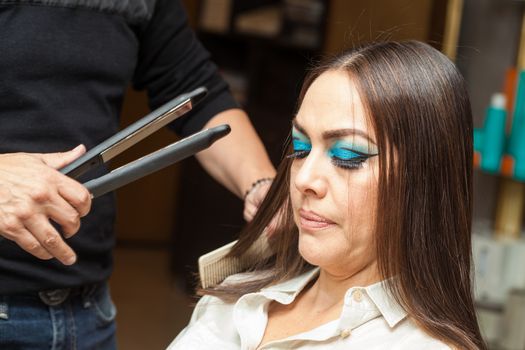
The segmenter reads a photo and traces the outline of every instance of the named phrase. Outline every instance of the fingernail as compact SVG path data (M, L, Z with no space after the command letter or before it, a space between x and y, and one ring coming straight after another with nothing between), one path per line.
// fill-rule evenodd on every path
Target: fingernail
M74 255L70 256L70 257L66 259L66 262L65 260L66 265L71 265L75 263L77 258L75 257L77 256Z
M80 144L76 146L72 151L76 151L83 147L83 144Z

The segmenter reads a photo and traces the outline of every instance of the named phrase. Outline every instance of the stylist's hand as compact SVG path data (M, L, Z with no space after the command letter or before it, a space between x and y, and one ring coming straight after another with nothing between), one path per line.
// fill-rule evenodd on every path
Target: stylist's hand
M80 226L80 218L84 216L89 212L91 205L90 195L86 188L74 180L62 174L57 170L70 163L85 153L85 147L81 145L68 152L44 154L22 153L0 154L0 235L15 242L26 251L41 259L47 259L56 258L65 265L73 264L76 260L76 254L64 241L61 236L51 224L50 219L61 226L64 236L68 238L75 234Z
M243 216L246 221L251 221L255 215L264 199L265 198L272 183L272 181L265 181L252 188L247 194L244 201L244 209ZM266 228L265 231L266 236L269 238L274 234L277 223L281 215L282 215L280 210Z
M251 189L246 193L244 200L244 207L243 216L246 221L251 221L255 215L266 195L272 183L271 179L263 179L268 180L253 185Z

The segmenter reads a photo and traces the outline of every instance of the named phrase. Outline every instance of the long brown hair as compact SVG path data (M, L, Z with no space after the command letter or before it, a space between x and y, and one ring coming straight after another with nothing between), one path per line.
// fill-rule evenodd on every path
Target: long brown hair
M376 43L357 48L339 55L310 71L303 84L299 104L313 81L324 72L331 70L346 72L357 87L372 127L375 132L379 153L379 185L375 233L375 239L380 273L387 281L390 292L421 328L432 336L460 349L486 349L480 334L473 303L471 287L472 140L472 121L470 105L464 81L454 65L442 54L424 43L410 41ZM266 198L252 222L245 227L231 255L240 257L256 241L278 211L282 210L283 214L271 241L274 252L269 258L261 258L250 270L257 271L249 281L233 284L222 284L202 291L226 299L233 300L244 294L298 275L312 267L298 254L298 230L293 220L289 195L289 173L291 160L284 159L279 168L277 176Z

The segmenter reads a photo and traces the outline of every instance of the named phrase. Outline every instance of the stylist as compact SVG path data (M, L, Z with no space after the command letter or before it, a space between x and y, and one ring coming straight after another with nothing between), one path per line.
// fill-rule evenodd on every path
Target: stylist
M217 180L239 197L245 197L245 219L250 220L271 183L263 179L274 177L274 169L246 114L238 107L209 57L188 26L183 8L177 0L34 0L0 1L0 159L0 349L116 349L114 316L115 312L106 283L112 271L112 250L115 241L114 232L115 203L113 194L105 195L91 202L89 193L80 183L57 172L89 149L118 131L120 109L124 93L130 81L136 89L147 89L151 108L156 108L182 93L203 85L210 91L206 99L186 116L169 126L182 137L202 129L226 123L232 127L232 133L197 156L204 168ZM108 171L102 167L89 174L90 179Z

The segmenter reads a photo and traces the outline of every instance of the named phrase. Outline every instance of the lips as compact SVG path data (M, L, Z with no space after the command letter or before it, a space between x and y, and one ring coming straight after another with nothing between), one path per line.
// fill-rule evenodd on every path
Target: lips
M332 221L319 215L314 212L301 209L299 210L300 224L301 228L305 230L320 230L325 229L336 224Z

